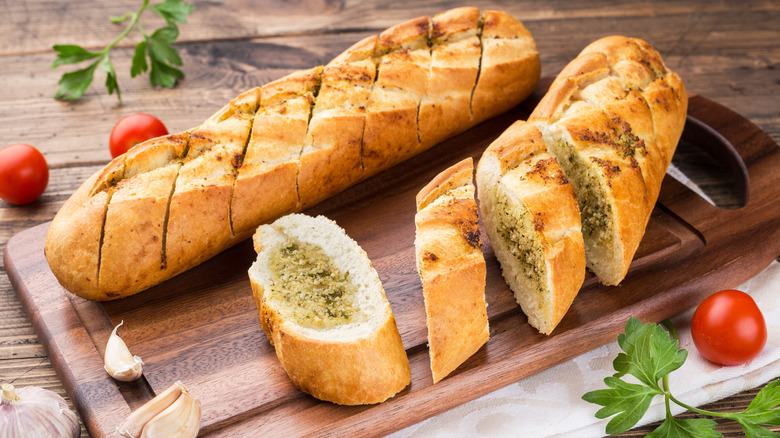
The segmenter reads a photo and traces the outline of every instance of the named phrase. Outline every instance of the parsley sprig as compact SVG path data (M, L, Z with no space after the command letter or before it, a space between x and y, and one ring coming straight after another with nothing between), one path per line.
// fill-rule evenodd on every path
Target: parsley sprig
M113 41L100 51L89 51L78 45L70 44L52 46L57 53L57 58L53 63L52 68L67 64L75 64L92 60L87 67L63 74L59 82L60 87L54 97L69 100L77 100L82 96L93 80L94 73L98 66L106 75L105 84L110 94L115 93L121 104L122 100L116 72L110 57L110 51L136 27L145 39L136 45L130 72L132 78L149 71L151 85L171 88L184 76L183 72L175 66L182 66L182 61L172 44L178 38L179 30L176 23L186 23L186 17L194 10L194 6L181 0L166 0L149 6L149 0L143 0L143 4L138 11L110 18L113 23L121 23L127 21L126 27ZM150 35L145 32L139 20L143 12L148 9L160 15L166 22L166 26L156 30Z
M682 366L687 358L688 351L679 348L678 334L669 320L662 324L667 327L669 333L660 325L652 323L643 324L640 320L631 317L625 327L625 333L618 336L618 344L624 352L619 354L612 363L617 374L603 379L608 388L584 393L583 400L603 406L595 415L601 419L615 415L606 426L606 432L610 434L622 433L635 426L647 411L653 398L660 395L664 397L666 412L665 421L647 436L652 437L723 437L716 429L717 423L709 418L675 419L671 413L671 402L693 412L711 417L724 418L738 422L742 427L747 437L775 437L780 436L762 426L780 426L780 379L771 382L758 392L755 398L744 411L724 413L709 411L690 406L676 399L669 390L668 374ZM635 377L640 383L630 383L620 378L627 375Z

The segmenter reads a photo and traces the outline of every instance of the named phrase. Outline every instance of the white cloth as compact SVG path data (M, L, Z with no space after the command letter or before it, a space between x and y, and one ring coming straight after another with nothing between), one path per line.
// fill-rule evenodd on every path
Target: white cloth
M607 388L602 379L613 374L612 361L621 350L615 341L477 399L395 433L391 437L551 437L600 437L605 435L605 427L610 418L601 420L594 417L600 406L583 401L582 395L591 390ZM669 375L670 391L680 400L692 406L700 406L764 384L780 375L780 264L775 260L765 270L738 288L752 295L767 321L768 341L762 353L748 364L730 367L714 365L699 355L692 341L689 327L693 309L672 319L679 332L681 348L689 350L688 358L683 366ZM638 425L659 421L664 418L663 398L659 396L654 399L650 409ZM684 409L677 407L672 413L680 413Z
M581 395L593 390L607 388L602 379L613 374L612 360L622 351L616 341L581 355L563 363L390 435L395 438L418 437L604 437L606 424L612 417L602 420L594 417L600 406L583 401ZM773 261L764 271L737 288L752 295L761 310L767 323L768 337L767 344L760 355L745 365L729 367L715 365L700 356L693 343L690 333L690 322L693 309L672 319L679 333L681 347L689 351L688 357L683 366L669 375L670 390L676 398L692 406L700 406L764 384L780 376L780 263ZM663 398L658 395L638 426L664 419ZM693 185L679 172L674 177L687 185ZM673 415L685 410L673 404Z

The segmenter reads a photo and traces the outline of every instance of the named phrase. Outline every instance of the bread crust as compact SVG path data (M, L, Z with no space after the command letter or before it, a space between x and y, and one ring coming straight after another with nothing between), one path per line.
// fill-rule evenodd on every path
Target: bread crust
M250 270L250 281L260 316L261 325L268 339L274 347L280 362L290 378L301 390L319 399L343 405L358 405L380 403L404 389L410 383L411 373L407 356L390 307L376 273L364 252L342 232L341 239L349 239L353 248L361 253L362 262L369 266L373 279L378 289L373 291L383 304L377 315L370 322L373 329L364 335L348 339L339 339L334 335L313 337L302 331L293 319L286 319L266 296L267 283L255 272L266 268L254 265ZM319 229L335 236L338 232L326 229L338 226L323 217L313 218L299 214L284 217L283 220L308 221ZM271 250L273 243L264 240L264 227L273 227L275 224L260 227L254 238L255 249L260 253ZM297 236L305 240L306 236ZM262 263L260 256L257 263Z
M585 256L576 197L573 190L557 162L548 152L540 131L532 125L523 121L516 121L487 148L479 162L477 178L481 215L494 252L502 267L502 273L531 324L544 334L550 334L565 315L583 283L585 274ZM504 197L511 198L514 208L522 210L532 225L523 231L530 243L524 243L502 235L502 227L523 227L520 223L501 225L503 209L509 208L499 200L499 189ZM541 250L537 259L517 258L529 248L520 245L530 245ZM530 280L524 280L529 275L536 275Z
M295 211L305 209L482 121L517 104L531 92L539 77L538 59L531 36L519 22L505 14L488 12L480 19L475 8L458 8L433 17L419 17L357 42L325 66L299 71L239 95L196 128L161 139L148 140L106 165L65 203L52 227L46 254L56 276L70 292L99 301L129 296L183 272L251 235L258 225ZM155 210L151 228L146 218L132 210L122 220L123 210L144 208L152 199L111 207L111 195L121 181L139 177L167 166L178 169L166 202L162 186L154 197L154 209L166 204L165 214ZM104 240L107 210L111 209L111 221L129 230L150 229L142 239L152 240L154 245L134 243L144 259L130 264L127 257L101 257L101 247L114 239ZM480 21L487 23L485 49L476 46L481 37ZM107 277L99 281L103 269Z
M609 36L593 42L561 72L529 118L543 133L551 151L560 161L578 193L585 237L588 266L605 285L617 285L625 276L641 240L660 191L661 183L683 129L687 110L687 95L679 76L666 68L659 53L643 40L618 36ZM597 183L601 207L585 200L589 195L586 188ZM591 227L595 217L590 212L607 210L608 224ZM587 182L573 175L584 172L576 168L585 168L592 178ZM604 237L604 227L611 227L608 238ZM566 159L575 164L568 165Z
M468 158L441 172L417 194L416 235L415 241L417 268L422 282L428 330L429 352L432 375L434 384L448 375L484 345L489 340L489 324L487 316L485 296L486 267L479 235L477 208L474 195L472 158Z

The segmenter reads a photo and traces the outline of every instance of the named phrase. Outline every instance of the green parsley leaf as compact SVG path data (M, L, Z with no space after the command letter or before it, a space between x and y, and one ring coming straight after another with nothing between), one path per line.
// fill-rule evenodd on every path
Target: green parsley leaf
M101 65L101 70L106 73L106 80L105 84L108 90L109 94L116 92L119 100L121 103L121 96L118 84L115 70L111 62L110 58L107 53L103 58Z
M143 41L136 45L132 62L131 69L131 77L135 77L139 75L148 71L148 65L146 61L147 42Z
M186 23L186 17L193 12L194 6L179 0L166 0L160 3L150 6L150 9L157 13L169 23L169 26L173 22Z
M178 35L178 31L176 29L166 28L161 28L154 32L148 40L148 45L150 58L154 58L158 61L170 65L182 65L182 61L175 49L171 45ZM173 30L175 34L170 33Z
M750 418L754 423L777 426L780 426L780 409L775 409L780 403L780 380L775 380L767 385L758 392L755 398L751 402L746 410L742 414L742 418Z
M185 23L187 16L193 12L194 6L181 0L165 0L150 7L149 0L143 0L140 10L109 18L114 23L121 23L129 20L123 32L107 46L99 52L89 51L78 45L57 45L53 47L57 54L57 59L52 63L52 68L67 64L74 64L93 59L97 59L86 68L63 74L59 82L61 87L55 94L55 98L73 100L81 98L94 78L94 72L98 64L106 75L105 85L110 95L116 92L121 105L121 95L117 74L109 57L109 51L137 27L144 40L136 45L130 70L131 78L150 71L150 81L154 86L174 87L179 79L184 78L184 72L173 66L182 66L182 61L173 44L180 34L176 22ZM150 9L166 20L167 25L148 35L139 24L139 20L145 9Z
M647 411L653 398L661 392L643 385L628 383L615 377L608 377L603 380L610 389L597 390L585 394L582 398L586 401L603 406L595 415L600 420L618 414L607 424L606 433L615 434L624 432L634 427Z
M57 58L51 67L54 68L61 65L78 63L90 59L101 56L100 52L94 52L88 51L77 45L56 45L52 47L57 53Z
M86 68L64 74L59 81L60 89L56 92L55 97L58 98L70 100L74 100L80 98L84 93L93 79L94 73L99 61L95 61Z
M648 438L676 437L705 438L721 438L722 434L713 429L718 425L715 421L703 418L697 419L691 419L679 420L667 415L667 419L658 427L645 437Z
M762 426L780 426L780 379L767 384L744 411L722 413L707 411L690 406L676 399L668 389L668 374L682 366L687 358L687 351L679 348L676 331L670 322L664 321L671 334L658 324L644 323L633 317L626 322L625 333L618 335L618 343L623 351L612 363L616 373L603 379L608 388L592 391L583 395L583 400L602 406L594 416L601 419L614 416L605 427L608 434L622 433L636 425L646 413L654 397L659 395L664 397L667 413L665 421L648 436L653 437L722 437L715 429L717 422L704 418L677 420L670 413L671 401L691 411L711 417L719 417L737 421L742 427L747 437L776 437L780 436ZM621 378L629 374L639 380L640 384L627 382Z
M737 420L742 427L746 437L749 438L763 438L778 437L779 435L765 428L755 424L738 420Z
M679 350L679 341L671 339L669 333L660 326L652 323L642 324L637 318L630 318L626 325L626 333L618 336L618 343L625 352L618 355L612 364L618 373L614 376L619 377L625 374L631 374L645 384L661 391L659 384L661 378L682 366L687 357L687 350Z
M158 60L158 59L152 56L151 61L150 81L153 85L158 86L172 88L175 84L177 80L184 77L184 74L178 69Z

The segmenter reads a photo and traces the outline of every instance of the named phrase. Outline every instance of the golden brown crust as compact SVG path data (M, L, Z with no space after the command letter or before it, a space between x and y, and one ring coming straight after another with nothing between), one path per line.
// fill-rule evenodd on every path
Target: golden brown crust
M557 162L548 152L540 131L532 125L518 120L487 148L479 163L477 177L481 215L495 254L501 265L503 274L532 325L545 334L551 333L569 309L584 280L585 270L585 254L576 199L572 188ZM519 229L528 241L515 240L515 235L508 231L508 227ZM540 253L537 259L518 258L518 254L534 252L536 247ZM513 224L501 224L511 220Z
M144 142L100 170L85 189L66 203L61 212L47 254L63 284L72 292L95 299L111 299L130 295L196 265L250 235L257 226L285 214L304 209L380 171L394 165L520 102L538 81L538 55L532 55L533 41L521 23L502 13L486 12L485 51L480 44L479 13L475 8L458 8L430 18L421 17L399 24L376 36L364 38L325 66L299 71L239 95L198 127L182 133ZM155 194L155 209L166 203L165 215L155 211L154 236L162 235L161 249L147 252L143 262L124 267L100 257L104 221L111 194L121 181L145 176L168 165L178 169L168 202ZM69 241L85 243L80 261L58 252ZM69 218L90 229L86 242L67 225ZM127 229L144 226L142 216L129 211ZM121 223L119 204L111 209L111 223ZM140 208L148 199L135 203L123 200L127 208ZM86 268L95 275L88 277L68 270ZM89 200L98 196L106 196L106 205ZM149 271L162 258L164 270ZM100 282L98 273L104 267L109 277ZM98 284L112 285L101 293ZM162 216L162 232L156 229Z
M121 295L122 291L136 287L136 282L143 282L142 287L149 287L160 282L165 275L165 266L163 242L164 225L169 199L173 185L178 173L178 165L169 165L140 175L136 178L122 180L116 187L108 207L104 227L104 237L102 242L99 277L99 286L109 298L114 294ZM133 275L134 271L145 271L148 275L140 279Z
M270 331L267 336L272 337L277 356L291 380L303 391L319 399L342 405L360 405L381 403L404 389L410 382L411 374L406 353L403 348L394 318L390 315L383 326L369 337L349 343L332 343L303 337L289 330L271 309L266 308L265 314Z
M363 59L374 57L377 50L378 35L371 35L359 41L329 62L327 66L330 66L336 64L348 63L365 60Z
M472 120L474 124L505 112L524 99L532 92L538 81L541 70L539 55L533 38L521 22L503 12L495 11L486 11L483 16L483 25L481 38L482 48L481 61L479 77L473 91L471 103ZM496 100L497 95L503 95L506 99Z
M332 65L323 69L320 88L316 104L313 109L308 131L300 159L300 168L298 176L298 191L300 195L298 210L303 210L342 191L357 181L363 179L363 170L361 154L366 108L370 96L376 70L373 60L366 59L352 63Z
M473 159L467 158L449 167L434 177L416 196L416 203L418 212L424 208L433 201L448 192L465 185L472 184L473 172Z
M418 271L422 281L427 320L431 367L434 383L448 375L486 343L489 337L489 331L485 298L485 284L486 268L479 236L479 224L472 180L473 174L472 158L467 158L442 172L423 188L417 196L418 211L415 217L416 233L415 245Z
M377 51L383 55L378 63L376 81L373 85L372 92L367 104L362 150L364 171L368 175L373 175L419 153L418 140L418 106L426 87L430 61L430 51L427 45L428 25L428 17L421 17L395 26L380 34Z
M431 18L431 54L429 78L424 95L420 103L418 117L421 148L426 148L463 131L470 125L471 117L470 105L472 92L479 72L481 50L478 29L480 14L478 8L454 8Z
M45 247L45 252L50 268L61 284L68 290L80 292L80 296L93 300L109 299L98 286L98 268L102 228L109 200L113 191L113 187L102 190L91 196L91 190L102 174L96 172L80 186L61 208L58 214L52 222L48 232Z
M643 40L612 35L593 42L560 73L529 119L544 131L554 153L571 157L571 162L578 162L598 181L605 208L598 207L599 211L609 211L612 234L605 245L601 226L586 234L588 265L604 284L618 284L625 276L642 237L660 191L661 183L682 132L687 108L687 96L679 77L665 67L659 53ZM583 209L583 225L594 222L590 212L597 208L586 201L584 191L594 182L581 182L576 177L572 182L578 191Z

